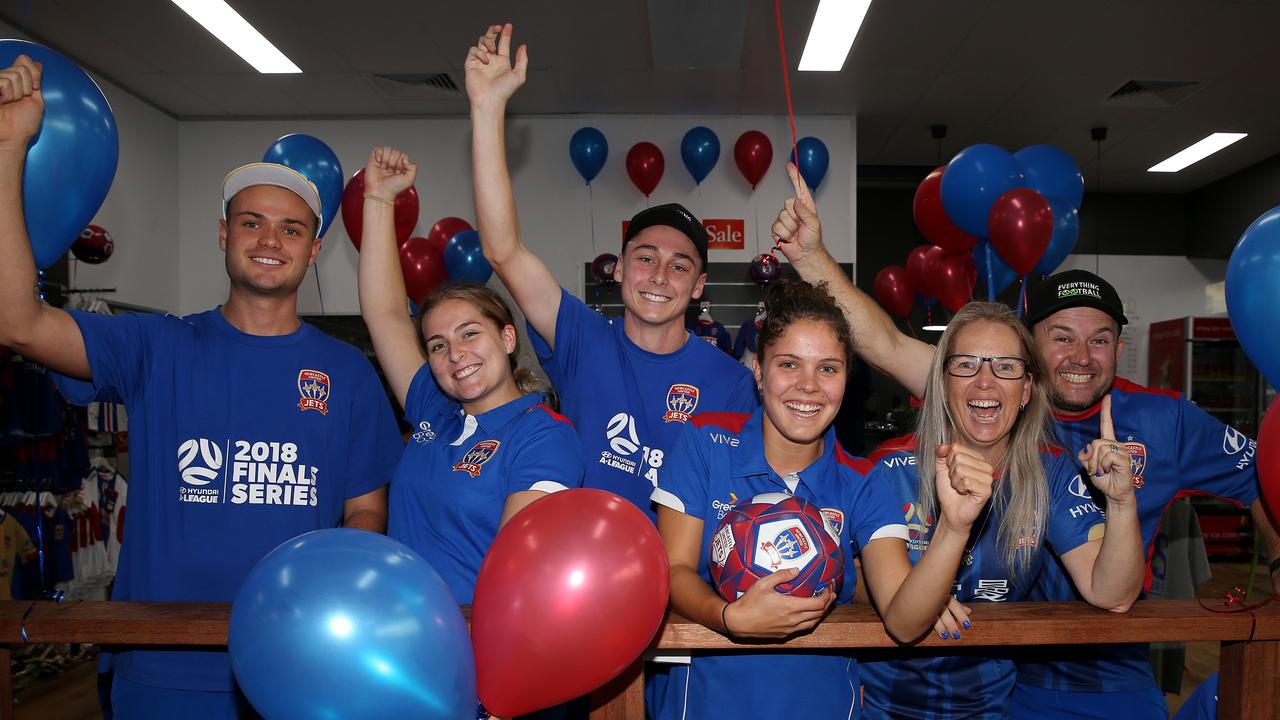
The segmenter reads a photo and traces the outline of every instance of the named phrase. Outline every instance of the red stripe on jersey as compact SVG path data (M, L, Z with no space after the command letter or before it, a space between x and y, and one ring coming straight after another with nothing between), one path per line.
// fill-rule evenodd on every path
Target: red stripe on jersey
M1133 382L1121 377L1116 376L1113 381L1111 389L1126 393L1159 395L1175 399L1181 399L1181 393L1171 390L1146 387ZM1068 422L1078 421L1089 418L1099 413L1101 408L1101 398L1099 401L1085 410L1076 413L1057 411L1052 412L1056 420Z
M879 446L868 456L870 461L874 463L878 462L888 455L898 452L914 452L916 445L916 438L914 433L908 433L908 434L886 440Z
M835 449L835 459L841 464L851 468L856 472L864 476L870 473L874 467L875 462L869 459L849 455L837 442Z
M694 426L701 428L709 425L730 431L734 433L741 433L746 421L750 418L750 414L746 413L722 412L702 412L692 417L690 421Z
M554 410L549 406L546 403L535 405L534 408L543 410L553 419L567 424L572 428L573 424L567 417L562 415Z

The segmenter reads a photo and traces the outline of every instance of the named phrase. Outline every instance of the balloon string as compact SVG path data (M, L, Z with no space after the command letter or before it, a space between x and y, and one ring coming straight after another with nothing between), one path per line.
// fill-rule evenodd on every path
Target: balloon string
M798 146L793 107L789 82L788 66L785 49L780 4L780 0L774 0L776 25L777 29L780 55L788 113L793 144L793 157L796 163L799 163Z
M908 328L913 339L919 340L913 324L908 317L904 321Z
M757 254L761 254L758 211L758 204L753 191L752 196L752 203L755 226L755 243L757 251Z
M318 274L318 267L313 267L317 287L317 291L319 298L319 302L322 316L327 316L324 307L323 297L320 280Z
M1017 304L1017 316L1020 321L1022 319L1027 303L1026 292L1027 276L1023 276L1020 280L1020 285L1019 296Z
M594 210L593 191L590 182L586 182L589 196L590 219L591 227L592 249L592 257L598 256L594 223Z
M986 264L987 286L988 302L995 302L995 295L993 279L992 260L992 250L989 242L985 244Z

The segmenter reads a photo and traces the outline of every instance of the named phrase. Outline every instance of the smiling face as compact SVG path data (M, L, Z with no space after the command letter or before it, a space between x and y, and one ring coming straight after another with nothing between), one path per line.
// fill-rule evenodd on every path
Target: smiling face
M948 373L945 378L947 407L956 439L981 453L990 462L1002 455L1022 407L1030 400L1034 380L1028 372L1019 379L997 378L992 363L1007 374L1016 374L1017 362L994 359L990 362L979 362L978 373L970 377L959 377ZM964 326L956 335L947 356L972 355L984 358L1023 358L1022 344L1014 330L1002 324L979 320ZM973 368L961 364L957 371L967 372Z
M315 262L321 243L315 237L317 221L309 206L297 194L283 188L267 185L255 185L244 189L235 195L228 204L227 219L219 222L219 246L224 251L226 268L233 290L246 291L256 295L283 296L295 293L303 280L308 267Z
M838 412L845 390L848 363L845 347L829 324L816 320L805 319L795 321L765 349L762 360L757 360L754 367L757 381L760 385L764 409L766 451L771 442L796 446L813 444L820 440Z
M1100 310L1088 307L1075 307L1059 311L1038 322L1034 328L1034 340L1051 380L1053 390L1051 400L1056 411L1079 412L1092 407L1109 389L1114 381L1117 363L1123 344L1119 339L1119 327L1113 318Z
M623 302L628 313L638 321L651 325L663 325L675 322L683 326L684 313L690 301L701 296L706 277L705 269L701 267L697 250L691 240L678 230L665 226L652 226L642 231L628 242L614 272L614 279L619 283Z
M519 395L512 373L509 355L515 350L517 339L515 327L508 325L500 329L474 305L464 300L450 298L430 309L423 322L424 342L431 371L441 391L460 402L469 414L478 414L498 406Z

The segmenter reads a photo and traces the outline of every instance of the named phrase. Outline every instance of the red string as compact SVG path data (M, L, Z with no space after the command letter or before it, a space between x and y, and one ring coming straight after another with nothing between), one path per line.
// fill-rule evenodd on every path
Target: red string
M1226 614L1236 614L1249 612L1251 620L1251 628L1247 642L1252 642L1255 634L1257 617L1255 611L1269 604L1273 601L1280 599L1280 596L1272 594L1253 604L1245 604L1246 594L1240 586L1233 586L1231 590L1223 594L1221 598L1226 609L1216 609L1206 604L1203 599L1197 600L1201 607L1212 612Z
M798 143L796 137L795 123L789 81L788 67L783 36L783 30L780 6L780 0L774 0L776 25L777 29L780 55L788 112L793 143L793 157L798 163Z

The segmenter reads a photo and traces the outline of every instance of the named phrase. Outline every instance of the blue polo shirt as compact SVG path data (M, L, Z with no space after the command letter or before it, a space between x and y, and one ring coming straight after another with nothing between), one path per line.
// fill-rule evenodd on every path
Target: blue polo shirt
M703 536L698 573L711 585L708 563L711 541L720 519L738 502L748 502L759 493L783 492L814 502L837 527L847 569L836 603L851 603L857 579L853 558L871 540L882 537L905 538L907 531L895 500L886 485L868 482L871 461L849 456L839 446L832 429L825 431L823 452L810 466L788 478L780 477L766 462L762 435L762 408L750 414L708 413L699 416L685 429L653 494L654 502L703 521ZM804 718L856 717L859 676L853 650L818 653L778 652L745 652L694 655L689 665L672 666L666 684L655 688L653 718L799 717Z
M864 717L928 720L956 717L994 720L1009 717L1009 700L1015 681L1015 663L1005 654L992 654L990 649L951 651L929 649L898 659L862 660L861 669L864 688ZM1033 549L1020 569L1007 567L1002 546L997 546L1004 507L993 500L975 523L951 592L963 603L1025 601L1045 559L1044 543L1033 537ZM1061 451L1041 453L1049 492L1049 512L1043 532L1055 555L1066 553L1089 541L1091 533L1101 538L1103 517L1084 491L1072 460ZM919 502L919 481L913 441L904 449L875 455L877 465L867 481L889 488L909 529L908 554L914 566L928 547L936 519L922 511Z
M656 517L649 496L658 485L682 428L695 413L710 411L750 412L757 405L752 375L743 366L702 339L689 335L681 348L665 355L643 350L626 336L623 320L605 318L562 289L553 349L530 327L531 342L560 399L561 408L578 432L585 475L584 486L606 490L624 497L652 517Z
M1151 389L1117 377L1111 391L1113 420L1118 442L1126 447L1131 455L1142 536L1148 559L1148 570L1158 523L1169 503L1178 497L1189 495L1211 496L1248 506L1259 496L1254 456L1257 443L1171 391ZM1095 692L1128 691L1156 688L1146 644L1042 646L1018 663L1018 683L1049 690ZM1083 448L1100 433L1100 403L1082 413L1057 415L1060 441L1071 453ZM1047 561L1030 599L1064 601L1081 599L1060 561ZM1105 499L1095 492L1094 498L1105 510Z
M513 493L529 490L552 492L582 485L582 469L576 436L568 420L550 409L541 393L528 394L479 415L466 415L458 404L440 392L428 365L424 363L415 375L407 395L405 418L414 428L392 479L389 501L388 535L415 550L445 579L458 603L471 604L475 582L482 561L497 532L506 498Z

